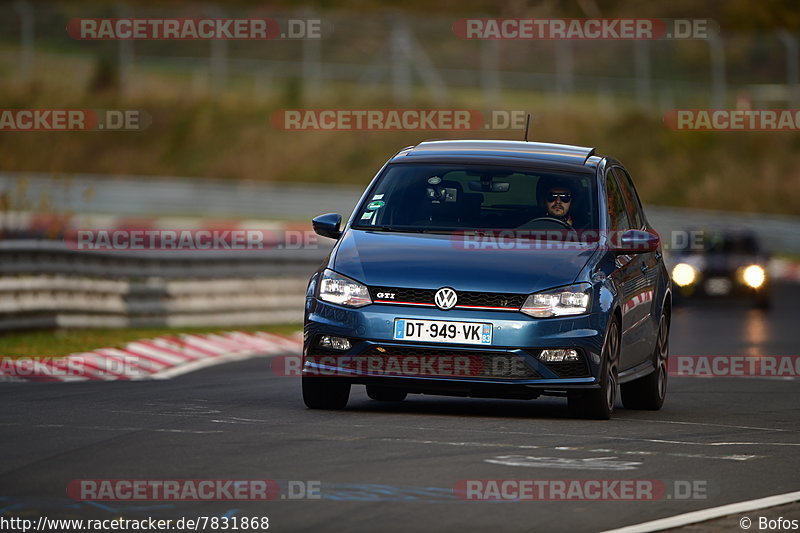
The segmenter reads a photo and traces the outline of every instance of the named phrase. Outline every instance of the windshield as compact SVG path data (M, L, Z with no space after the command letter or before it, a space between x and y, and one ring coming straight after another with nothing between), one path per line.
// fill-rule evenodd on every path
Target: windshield
M595 182L592 175L541 172L504 166L457 164L410 164L403 163L388 166L359 210L353 225L357 229L370 229L386 231L430 231L505 230L589 229L598 227Z
M709 231L704 231L696 238L691 242L687 242L677 248L679 251L694 252L700 251L710 254L737 255L758 255L761 251L758 239L755 235L748 233L732 233Z

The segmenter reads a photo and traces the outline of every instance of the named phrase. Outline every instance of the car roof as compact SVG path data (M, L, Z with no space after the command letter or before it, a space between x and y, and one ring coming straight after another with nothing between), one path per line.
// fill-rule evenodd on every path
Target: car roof
M436 140L422 142L418 145L405 148L399 152L391 160L396 161L407 158L425 157L430 158L448 158L461 157L471 159L522 159L534 162L549 162L580 167L595 167L601 159L594 155L595 148L560 144L520 141L502 140Z

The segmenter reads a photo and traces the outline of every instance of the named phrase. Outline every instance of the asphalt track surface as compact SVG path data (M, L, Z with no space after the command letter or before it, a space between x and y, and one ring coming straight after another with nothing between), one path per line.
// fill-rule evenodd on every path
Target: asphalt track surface
M711 507L800 490L800 381L788 379L728 378L670 378L666 406L658 412L618 410L610 422L571 419L562 398L515 401L416 396L396 405L370 401L361 387L354 387L347 410L336 412L306 410L301 400L299 379L275 376L264 358L205 369L167 381L0 384L0 516L125 518L223 516L269 516L271 531L599 531ZM776 286L774 308L766 314L739 303L704 304L675 310L671 339L671 354L790 355L799 353L800 286ZM320 481L321 499L280 499L264 502L77 502L67 497L64 488L73 479L272 479L282 484L285 497L288 481ZM632 479L662 481L672 497L651 501L465 502L454 495L453 486L465 479ZM694 480L705 498L681 498L674 481L682 488Z

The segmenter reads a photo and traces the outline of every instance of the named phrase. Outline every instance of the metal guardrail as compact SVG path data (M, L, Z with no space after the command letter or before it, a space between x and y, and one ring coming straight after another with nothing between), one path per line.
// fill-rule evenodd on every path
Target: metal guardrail
M0 240L0 331L43 328L231 326L235 325L301 322L303 314L304 295L308 278L324 259L330 249L327 243L315 248L288 250L182 252L102 252L73 250L62 241ZM775 279L800 281L800 265L787 261L773 261L771 271Z
M303 294L308 276L322 261L333 242L321 238L316 246L242 251L76 251L60 241L0 239L0 331L34 328L223 325L298 322L302 319ZM360 187L317 184L285 184L239 183L222 180L190 180L186 179L76 175L61 179L42 174L0 173L0 192L8 193L23 205L37 205L36 198L49 198L53 213L77 213L102 219L88 226L113 228L125 216L136 218L153 214L170 215L170 229L192 228L196 220L174 218L175 214L208 217L219 216L238 220L238 227L261 228L266 219L279 220L289 218L306 221L323 212L338 212L348 216L362 191ZM800 217L717 212L646 205L647 216L661 234L668 252L673 237L690 229L746 227L758 234L768 252L800 255ZM37 235L41 230L27 232L30 219L17 212L0 213L0 228L9 233ZM797 265L773 264L775 279L799 280Z
M292 250L185 252L93 252L71 250L61 241L0 240L0 331L38 328L232 325L301 322L307 278L324 258L330 248Z
M5 192L12 198L16 209L24 210L39 205L44 197L55 212L89 213L103 213L131 217L152 216L227 217L238 219L298 220L307 221L312 217L327 212L350 214L372 176L364 176L363 186L310 183L277 183L198 178L99 175L93 174L57 174L10 172L0 172L0 192Z
M257 227L264 220L294 220L306 222L320 214L334 212L349 216L363 191L363 186L320 184L287 184L240 182L226 180L128 176L122 177L82 174L61 177L43 174L0 172L0 192L5 191L23 206L33 206L46 197L54 212L71 213L105 213L116 217L153 215L164 216L227 217L240 220L243 227ZM669 243L669 233L701 228L748 228L757 233L768 252L800 255L800 216L728 212L646 205L645 210L650 221ZM20 221L10 213L0 213L0 225L12 230ZM258 218L263 220L248 222L247 218ZM173 227L180 227L181 221L175 221Z
M661 234L667 248L672 233L693 230L746 229L753 231L758 236L767 252L800 255L800 217L751 213L739 213L656 206L644 206L648 219Z

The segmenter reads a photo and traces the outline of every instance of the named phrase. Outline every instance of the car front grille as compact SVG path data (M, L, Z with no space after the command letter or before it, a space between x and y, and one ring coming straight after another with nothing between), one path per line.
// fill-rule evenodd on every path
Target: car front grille
M506 311L517 311L523 304L527 295L521 294L472 292L465 291L456 291L458 298L456 309L476 309ZM404 305L435 306L434 299L437 289L423 289L373 286L369 288L370 295L375 302L385 304Z

